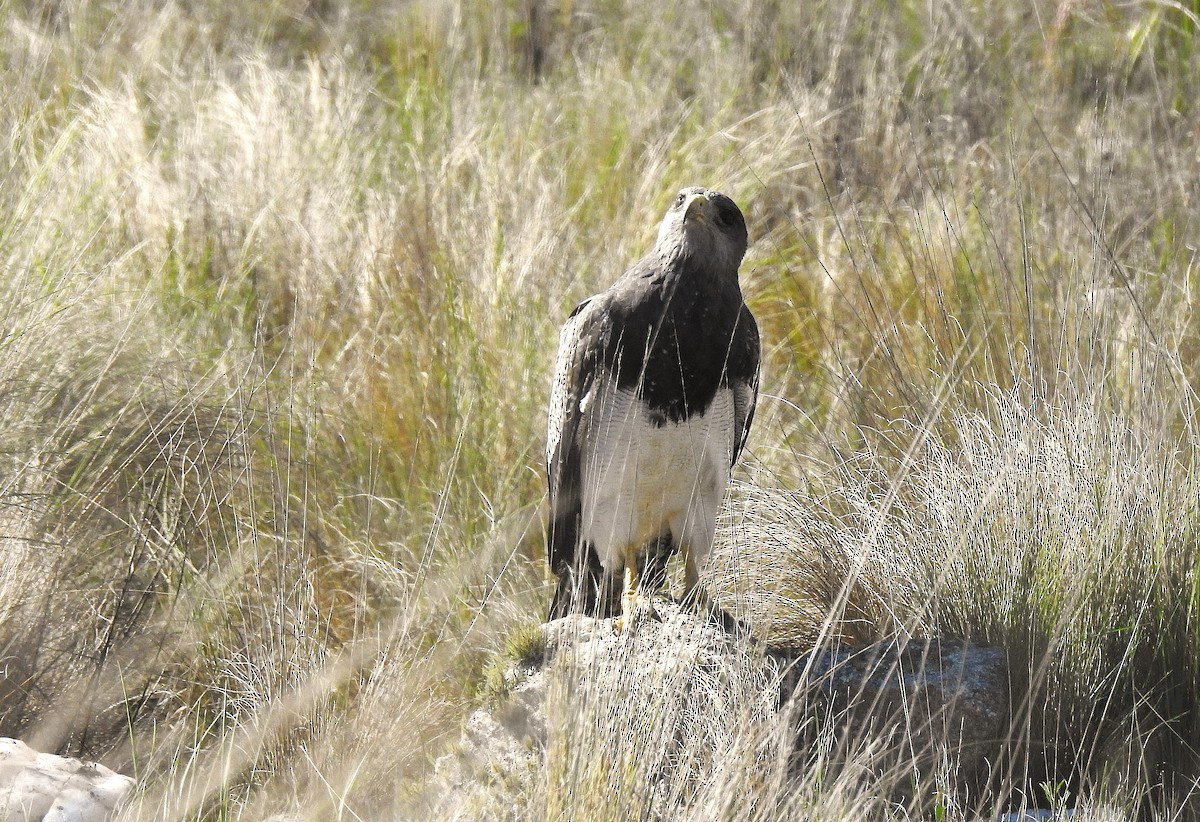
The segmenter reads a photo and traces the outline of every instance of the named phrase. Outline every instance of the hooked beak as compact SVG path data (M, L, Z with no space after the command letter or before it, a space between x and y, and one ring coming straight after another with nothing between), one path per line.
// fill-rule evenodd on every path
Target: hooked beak
M703 222L708 220L708 205L710 201L707 193L694 193L689 196L684 208L684 222L695 219Z

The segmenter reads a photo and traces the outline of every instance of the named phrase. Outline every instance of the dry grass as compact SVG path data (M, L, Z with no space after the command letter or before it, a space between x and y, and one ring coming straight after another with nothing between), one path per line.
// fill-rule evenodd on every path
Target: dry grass
M643 251L669 193L690 182L722 187L744 206L754 241L742 277L766 344L762 399L743 482L730 509L714 586L776 641L939 632L1007 644L1029 694L1015 720L1010 783L1048 749L1077 766L1086 806L1142 804L1167 816L1192 806L1197 764L1196 430L1194 422L1198 92L1195 4L1034 3L1027 7L938 3L558 3L136 3L0 2L0 271L0 568L0 732L135 771L145 785L129 819L256 819L295 803L319 819L394 818L421 804L435 757L454 742L491 652L544 608L540 456L551 347L564 314ZM762 818L857 818L901 813L880 801L879 752L866 749L795 779L771 763L771 735L737 740L671 814L732 818L729 797L757 796ZM577 808L596 799L581 775Z

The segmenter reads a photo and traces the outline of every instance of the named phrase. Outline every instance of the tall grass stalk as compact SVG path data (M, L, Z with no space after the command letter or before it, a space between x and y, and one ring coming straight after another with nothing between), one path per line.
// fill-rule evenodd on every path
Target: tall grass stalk
M688 709L706 748L676 782L649 779L669 748L662 723L630 726L623 738L571 735L622 701L619 686L556 703L543 782L449 799L459 817L654 814L682 818L875 818L926 813L962 819L1062 779L1085 815L1132 807L1181 819L1194 809L1197 763L1195 317L1196 10L1185 4L1119 7L1039 0L1026 7L952 3L483 3L0 2L0 570L0 732L138 773L140 787L127 819L258 819L290 807L320 819L393 818L423 813L444 788L432 763L454 747L489 657L545 608L541 453L549 370L560 320L646 250L668 197L687 183L720 187L743 205L753 236L742 285L762 327L765 357L758 418L707 583L766 639L791 645L938 633L1005 645L1014 671L1012 732L986 794L955 796L953 756L903 810L886 800L911 770L883 738L814 746L798 763L784 743L797 728L759 715L756 681ZM696 682L670 681L647 702L651 719ZM606 761L581 759L579 744L610 750Z

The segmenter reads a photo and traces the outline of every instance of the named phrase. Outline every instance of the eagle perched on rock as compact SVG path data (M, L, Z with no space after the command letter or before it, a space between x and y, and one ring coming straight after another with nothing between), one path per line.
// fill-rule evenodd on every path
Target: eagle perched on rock
M731 471L745 443L756 405L760 347L757 325L742 296L737 273L749 241L743 213L729 197L708 189L692 186L679 192L660 224L656 246L603 292L577 306L561 331L549 411L547 450L549 493L548 560L559 581L550 610L551 620L575 611L607 618L620 609L626 621L648 604L645 588L664 584L666 559L677 549L685 556L685 598L700 599L699 574L713 546L716 517Z

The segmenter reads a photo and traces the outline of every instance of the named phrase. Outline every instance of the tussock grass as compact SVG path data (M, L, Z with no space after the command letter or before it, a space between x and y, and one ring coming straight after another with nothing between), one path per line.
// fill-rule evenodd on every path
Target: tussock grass
M735 2L705 9L682 3L100 3L0 2L0 443L0 731L136 772L143 786L128 819L256 819L291 806L319 819L404 818L439 790L431 762L454 744L491 655L544 608L540 456L548 376L560 319L646 248L668 195L685 183L719 186L744 206L754 241L742 274L766 350L758 421L709 580L721 598L771 640L792 644L940 633L1006 645L1016 677L1012 737L984 806L1062 779L1086 814L1136 806L1170 817L1192 812L1197 777L1195 318L1196 9L1189 4L1129 6ZM613 795L583 758L516 804L527 815L599 807L709 818L855 818L927 813L969 819L974 808L936 787L899 810L885 800L906 770L877 740L792 768L778 726L752 722L746 700L696 706L711 759L659 799L635 778ZM645 774L665 748L648 733L616 741L630 774ZM602 692L555 728L550 750L602 741L560 735L613 707ZM501 790L459 812L487 819L511 813Z
M1024 791L1034 803L1044 783L1122 791L1138 785L1132 800L1167 816L1194 800L1194 715L1189 704L1195 685L1195 478L1193 465L1180 458L1190 447L1190 435L1098 410L1097 398L1077 395L1059 405L1022 403L1013 392L993 393L988 408L950 415L946 431L922 430L918 448L898 459L890 445L866 448L841 467L829 490L780 493L750 485L739 499L725 561L735 607L766 616L772 634L800 645L891 636L957 636L1006 648L1013 674L1010 757L996 775L1007 791ZM751 567L752 588L737 591L733 567Z

